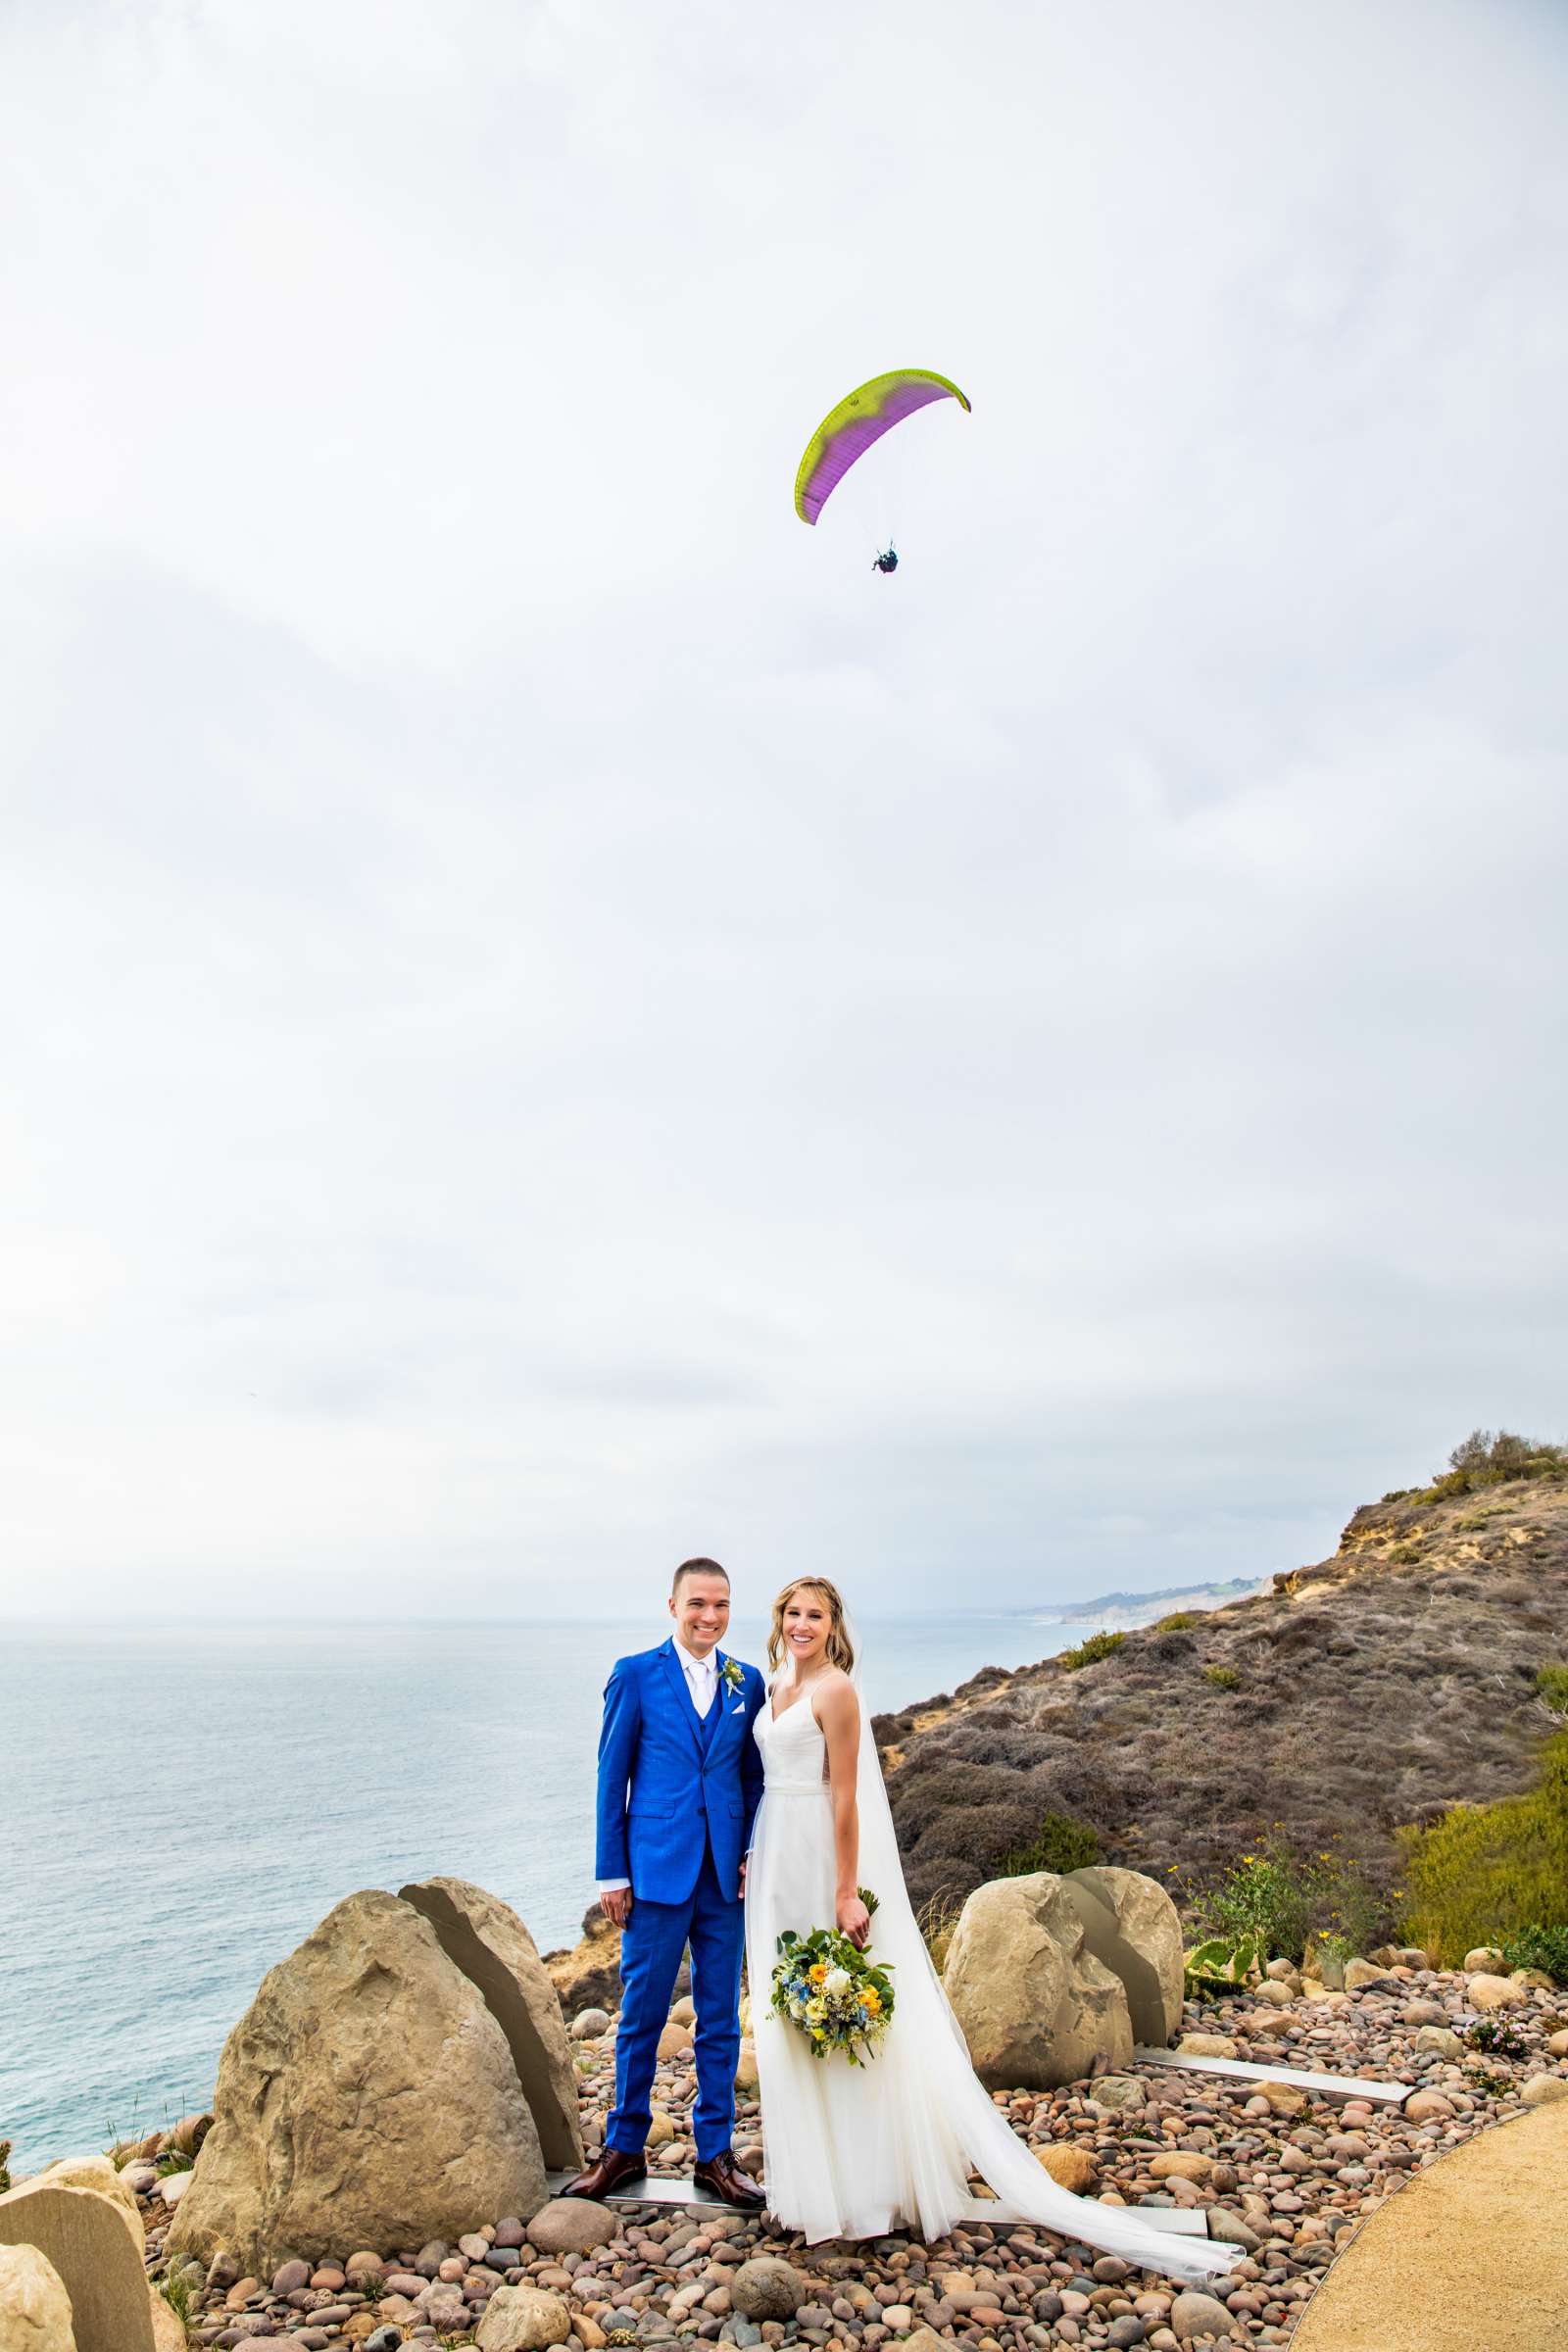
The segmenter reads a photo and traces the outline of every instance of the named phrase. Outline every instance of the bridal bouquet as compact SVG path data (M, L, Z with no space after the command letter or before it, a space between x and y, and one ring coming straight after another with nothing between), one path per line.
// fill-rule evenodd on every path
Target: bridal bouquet
M895 1997L889 1967L876 1965L840 1930L819 1928L803 1937L789 1929L778 1937L779 1956L772 1973L771 2007L781 2017L797 2027L817 2058L841 2051L853 2066L867 2063L893 2018ZM877 1899L864 1888L858 1891L869 1912L875 1912Z

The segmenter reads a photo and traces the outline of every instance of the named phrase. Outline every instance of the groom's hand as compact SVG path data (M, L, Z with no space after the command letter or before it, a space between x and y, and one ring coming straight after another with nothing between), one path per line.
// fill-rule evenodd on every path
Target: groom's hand
M600 1897L602 1910L609 1920L618 1928L625 1928L632 1904L632 1894L629 1886L605 1891Z

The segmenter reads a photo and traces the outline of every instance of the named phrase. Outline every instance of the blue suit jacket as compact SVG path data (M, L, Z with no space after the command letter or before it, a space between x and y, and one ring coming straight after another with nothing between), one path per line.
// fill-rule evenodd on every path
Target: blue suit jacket
M710 1844L721 1888L729 1899L740 1900L739 1876L762 1788L762 1763L752 1730L766 1690L760 1671L739 1661L741 1688L731 1690L722 1680L725 1654L715 1651L720 1671L717 1718L708 1746L672 1639L657 1648L616 1661L607 1686L599 1750L596 1876L630 1880L633 1896L670 1905L690 1898L701 1872L706 1842Z

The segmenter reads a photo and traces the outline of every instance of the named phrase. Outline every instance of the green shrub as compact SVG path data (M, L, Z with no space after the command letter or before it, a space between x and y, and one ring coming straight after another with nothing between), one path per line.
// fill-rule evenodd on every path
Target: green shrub
M1540 1668L1536 1678L1537 1692L1548 1708L1558 1715L1568 1716L1568 1665L1553 1664Z
M1363 1952L1386 1934L1391 1920L1390 1903L1366 1875L1359 1861L1344 1854L1337 1839L1316 1855L1299 1857L1276 1829L1257 1853L1244 1854L1219 1881L1203 1888L1189 1885L1185 1890L1192 1917L1210 1938L1237 1941L1252 1936L1260 1947L1260 1963L1278 1956L1300 1964L1309 1941L1325 1940Z
M1568 1446L1525 1439L1512 1432L1477 1429L1449 1453L1449 1468L1424 1490L1408 1491L1403 1498L1421 1501L1436 1501L1515 1480L1568 1478Z
M1521 2060L1527 2055L1527 2046L1515 2029L1504 2021L1494 2019L1482 2019L1467 2029L1464 2038L1470 2047L1481 2053Z
M1411 1564L1419 1560L1421 1556L1419 1545L1415 1543L1405 1542L1392 1546L1388 1555L1389 1559L1396 1564Z
M1076 1671L1114 1653L1124 1644L1127 1636L1122 1632L1102 1631L1089 1637L1080 1644L1060 1653L1060 1661L1068 1670Z
M1026 1846L1009 1851L997 1866L996 1876L1004 1878L1048 1872L1062 1875L1092 1865L1099 1857L1098 1838L1093 1827L1054 1810L1044 1817L1038 1837Z
M1568 1985L1568 1928L1532 1924L1514 1934L1504 1936L1500 1946L1509 1969L1531 1968L1549 1975L1557 1984Z
M1405 1940L1417 1943L1443 1965L1453 1966L1467 1949L1527 1931L1568 1931L1568 1732L1547 1742L1537 1785L1525 1793L1484 1805L1455 1805L1428 1828L1408 1827L1397 1833L1406 1854Z
M1171 1632L1191 1630L1203 1622L1205 1612L1189 1610L1173 1612L1157 1621L1152 1630L1158 1632Z
M1202 1670L1203 1678L1215 1688L1226 1690L1233 1690L1241 1687L1242 1677L1238 1669L1228 1665L1216 1663L1204 1666Z

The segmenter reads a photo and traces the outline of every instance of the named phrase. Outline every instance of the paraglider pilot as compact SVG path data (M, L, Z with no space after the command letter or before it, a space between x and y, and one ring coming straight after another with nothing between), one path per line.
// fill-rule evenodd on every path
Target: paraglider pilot
M892 574L898 567L899 560L896 550L890 541L889 547L884 551L877 554L874 559L874 568L884 574Z

